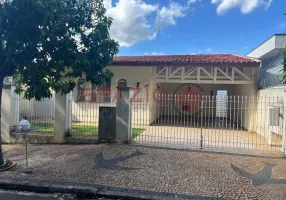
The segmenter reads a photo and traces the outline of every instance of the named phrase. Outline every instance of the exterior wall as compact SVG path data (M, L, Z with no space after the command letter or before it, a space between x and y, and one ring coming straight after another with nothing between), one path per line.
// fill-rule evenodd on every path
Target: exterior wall
M275 36L273 36L267 40L257 47L250 52L247 56L255 58L260 58L261 56L266 54L274 49L275 49L276 40Z
M52 98L48 99L44 99L40 101L37 101L33 99L29 101L21 97L18 99L17 97L17 99L19 102L19 109L20 118L22 118L24 114L33 118L54 118L55 114L55 97L53 94Z
M233 101L232 105L230 109L236 108L239 112L234 115L236 116L232 116L235 120L237 122L242 125L242 127L249 131L253 131L253 122L255 118L255 114L253 113L255 110L255 105L254 101L253 101L256 95L256 87L252 85L237 85L234 87L235 93L235 99L231 100Z
M252 85L233 85L229 84L225 85L215 84L203 84L199 85L195 84L179 84L161 83L160 86L167 94L174 94L178 95L178 88L183 87L183 88L192 87L200 88L201 92L200 95L206 95L204 107L210 110L203 113L203 117L215 117L216 110L215 109L216 105L215 98L218 90L227 90L228 100L228 109L227 118L236 122L239 122L244 128L249 129L249 121L251 114L250 110L246 112L245 110L241 111L243 109L242 104L248 100L244 96L253 96L255 91ZM170 114L175 115L182 115L180 112L176 111L175 107L173 106L173 102L169 100L169 101L161 103L161 107L159 112L161 116L162 115ZM214 96L211 100L209 96L211 91L213 91ZM233 112L234 108L238 109L242 112L237 113ZM166 109L166 107L174 107L171 112L170 109ZM241 103L233 103L234 101L239 102ZM178 96L174 98L179 98Z
M72 118L74 123L86 123L96 125L98 125L99 106L110 106L115 107L117 99L117 95L120 95L117 91L117 81L120 79L125 79L127 82L127 87L130 87L131 96L135 95L138 91L140 93L134 97L134 102L132 106L133 112L132 121L135 127L144 127L152 122L156 117L156 112L152 112L152 108L155 104L151 97L152 97L151 93L156 87L156 80L155 78L156 72L155 68L149 67L129 67L120 66L116 67L108 67L108 69L112 71L114 75L113 79L111 81L111 103L104 103L82 102L76 102L76 97L77 91L75 88L73 98L74 100L72 104ZM91 83L86 83L84 88L91 88ZM91 101L91 97L84 98L88 101ZM140 88L136 88L138 81L140 84ZM150 93L151 94L146 96L146 93ZM140 101L144 101L141 104Z
M286 86L283 86L279 87L275 87L259 90L258 89L257 98L257 110L256 117L257 121L255 127L255 132L256 132L265 137L269 139L269 133L272 132L282 136L285 128L283 130L283 119L284 118L280 117L284 115L285 96ZM279 122L279 126L277 127L270 127L270 117L274 116L270 116L269 109L271 108L278 108L280 112L280 116L275 116L278 118Z

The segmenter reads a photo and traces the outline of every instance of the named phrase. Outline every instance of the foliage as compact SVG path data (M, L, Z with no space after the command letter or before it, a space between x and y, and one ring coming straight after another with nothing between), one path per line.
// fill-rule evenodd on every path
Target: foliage
M51 96L51 90L65 94L72 90L75 86L76 78L84 76L86 80L96 85L109 80L112 76L111 72L104 68L111 63L113 56L118 53L118 44L109 37L109 30L113 19L104 16L106 11L103 5L102 1L91 0L14 0L1 4L0 10L1 16L1 22L0 37L1 42L0 53L0 82L6 76L10 76L14 75L14 79L17 86L16 93L24 92L27 99L35 98L39 100L43 98L47 98Z
M284 49L281 53L284 59L282 63L281 62L282 66L283 66L281 75L279 77L281 81L282 84L285 84L286 82L286 49Z
M73 90L76 84L76 78L85 76L86 81L90 81L93 85L98 85L111 79L112 73L104 68L111 63L113 56L118 53L118 43L109 37L109 30L113 19L104 16L106 11L103 6L103 2L99 0L0 0L0 107L1 105L3 80L7 76L14 76L17 93L24 93L25 98L29 99L34 98L38 100L51 97L51 90L60 93L65 94ZM0 133L0 167L4 162L2 154L1 137Z

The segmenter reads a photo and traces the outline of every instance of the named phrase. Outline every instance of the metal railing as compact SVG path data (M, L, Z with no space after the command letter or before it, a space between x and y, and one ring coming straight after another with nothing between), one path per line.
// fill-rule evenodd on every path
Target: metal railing
M38 133L49 134L54 134L54 129L55 107L55 97L53 96L52 98L48 99L44 99L40 101L36 101L35 99L28 100L21 96L16 96L15 103L16 101L15 110L16 114L14 115L16 116L15 123L16 125L22 119L27 119L30 123L32 127L36 128Z
M89 137L98 137L98 133L99 111L99 107L103 106L106 107L115 107L116 103L116 98L115 100L111 100L111 96L108 92L104 91L100 91L96 93L92 93L92 95L88 95L82 96L83 95L73 94L72 97L72 103L71 107L72 111L72 127L71 134L72 136Z
M144 130L134 138L135 142L178 146L190 148L210 149L243 150L274 152L280 152L282 146L283 128L284 103L283 98L277 97L266 97L256 98L252 96L211 96L164 94L160 94L155 97L147 97L143 94L144 98L137 98L137 101L132 101L132 127L137 127Z

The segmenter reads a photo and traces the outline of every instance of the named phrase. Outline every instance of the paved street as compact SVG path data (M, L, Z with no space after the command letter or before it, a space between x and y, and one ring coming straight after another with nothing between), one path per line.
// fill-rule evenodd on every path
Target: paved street
M61 194L39 194L27 192L22 192L8 191L0 190L0 199L3 200L72 200L90 200L92 199L78 199L72 196L65 195L65 196ZM96 198L92 200L110 200L111 199L101 198Z
M64 200L69 198L56 197L51 196L53 195L43 195L31 193L16 192L6 191L0 190L0 199L3 200Z
M160 195L168 197L179 197L187 199L210 199L217 198L240 199L279 199L284 200L286 195L286 160L281 158L246 156L193 151L143 147L142 146L104 144L100 145L41 145L29 147L29 155L30 163L33 168L33 173L29 174L22 173L24 163L24 148L20 145L4 145L4 151L7 158L18 163L14 171L6 171L0 173L0 179L10 181L29 181L35 183L93 186L98 188L107 187L115 191L127 191L131 194L137 192L153 195Z

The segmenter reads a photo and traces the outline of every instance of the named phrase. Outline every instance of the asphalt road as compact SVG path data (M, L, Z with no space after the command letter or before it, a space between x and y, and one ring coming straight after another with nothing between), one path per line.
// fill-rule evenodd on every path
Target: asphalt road
M0 200L65 200L69 198L55 197L51 196L53 195L46 195L30 193L14 192L8 191L4 191L0 190Z
M66 196L61 196L55 197L55 195L45 194L39 194L27 192L23 192L7 191L0 190L0 200L90 200L92 199L81 199L73 198L72 196L64 197ZM110 199L100 198L98 199L97 198L92 200L112 200Z

